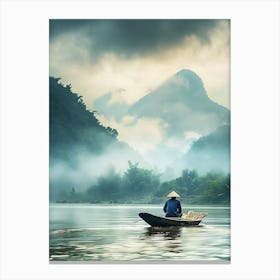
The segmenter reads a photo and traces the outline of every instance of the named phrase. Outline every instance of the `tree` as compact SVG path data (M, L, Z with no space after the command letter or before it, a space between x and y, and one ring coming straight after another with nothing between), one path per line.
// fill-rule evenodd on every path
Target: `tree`
M182 171L182 177L183 185L185 186L186 190L186 194L189 195L194 195L198 193L198 174L196 170L190 170L186 169Z
M202 200L208 203L229 203L230 201L230 175L224 176L222 174L214 173L208 173L203 177L201 178L201 182L203 185Z
M111 166L104 175L98 177L97 179L97 183L91 187L89 188L87 192L90 198L90 201L96 202L109 201L115 201L119 199L120 197L120 192L121 184L122 180L120 174L116 172L114 167L112 166Z
M146 195L152 195L150 194L154 192L154 190L158 188L159 184L159 175L154 173L152 170L145 169L141 168L138 167L138 163L133 164L132 162L128 161L129 166L123 177L123 187L122 192L127 195L124 196L129 197L130 197L134 199L141 198L142 198Z

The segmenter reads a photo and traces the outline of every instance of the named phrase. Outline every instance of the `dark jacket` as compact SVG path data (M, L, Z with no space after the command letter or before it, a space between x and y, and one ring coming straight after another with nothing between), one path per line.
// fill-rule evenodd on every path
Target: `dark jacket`
M175 199L176 198L172 198L167 201L166 202L163 209L166 214L166 217L176 217L180 216L182 211L180 201Z

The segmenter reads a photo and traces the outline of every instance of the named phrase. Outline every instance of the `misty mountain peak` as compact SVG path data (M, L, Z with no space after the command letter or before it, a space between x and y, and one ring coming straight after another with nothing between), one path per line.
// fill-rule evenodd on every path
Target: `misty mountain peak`
M173 76L171 77L169 81L178 87L183 87L186 93L194 95L201 95L205 96L207 95L201 78L194 72L190 70L186 69L183 69L178 72Z
M201 80L197 74L193 71L188 69L183 69L179 71L174 75L177 76L187 79L192 77L199 78L197 79Z
M156 89L140 99L129 110L130 114L138 117L153 118L161 119L168 127L168 133L171 135L184 135L185 132L189 131L204 135L207 134L219 126L224 122L229 123L229 110L212 101L208 96L204 87L202 79L193 71L186 69L182 69L168 79Z

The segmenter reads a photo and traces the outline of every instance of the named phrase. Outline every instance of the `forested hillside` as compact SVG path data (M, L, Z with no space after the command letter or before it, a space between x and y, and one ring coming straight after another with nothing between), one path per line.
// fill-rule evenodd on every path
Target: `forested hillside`
M50 154L51 160L53 157L71 160L76 151L82 147L92 153L99 154L109 145L116 142L117 132L116 130L109 127L103 127L95 116L95 112L87 110L87 109L82 99L82 97L71 91L71 86L69 85L64 86L59 83L59 79L57 78L50 77L49 81L50 93Z

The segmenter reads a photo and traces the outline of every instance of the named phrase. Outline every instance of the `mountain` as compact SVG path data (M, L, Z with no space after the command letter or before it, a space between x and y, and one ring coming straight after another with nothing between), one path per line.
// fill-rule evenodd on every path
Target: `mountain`
M199 172L203 173L211 171L221 171L226 173L230 173L230 127L227 125L218 128L213 132L206 136L202 137L193 143L188 153L183 156L180 162L181 166L185 168L191 169L195 169Z
M201 135L205 135L211 132L218 127L222 125L229 124L229 120L230 114L228 109L214 102L208 97L201 78L195 73L193 71L184 69L180 71L166 81L159 87L142 98L130 108L130 114L135 115L140 118L142 117L149 118L158 118L165 122L167 127L166 134L175 136L184 137L189 132Z
M157 88L133 104L129 110L129 114L134 116L135 119L158 120L161 124L161 142L157 145L153 151L149 152L148 159L161 168L169 167L183 155L184 155L194 141L200 138L210 134L219 127L230 125L230 111L226 108L216 103L209 98L200 77L193 71L184 69L169 78ZM178 171L176 163L172 168Z

